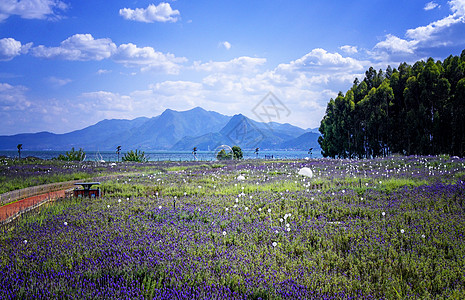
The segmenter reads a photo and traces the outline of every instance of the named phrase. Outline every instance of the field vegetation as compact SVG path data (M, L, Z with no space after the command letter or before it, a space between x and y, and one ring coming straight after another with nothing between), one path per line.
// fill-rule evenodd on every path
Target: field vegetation
M463 299L465 294L465 159L446 157L398 157L379 159L341 160L263 161L259 160L208 162L166 162L137 164L121 163L115 168L128 175L103 182L101 186L104 196L98 199L65 199L40 208L36 213L18 221L14 227L5 227L0 238L0 299L34 298L101 299L249 299ZM313 178L296 174L303 166L313 170Z

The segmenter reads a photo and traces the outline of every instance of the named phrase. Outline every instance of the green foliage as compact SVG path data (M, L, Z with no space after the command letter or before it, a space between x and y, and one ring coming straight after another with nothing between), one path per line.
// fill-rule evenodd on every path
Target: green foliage
M68 150L65 154L65 155L60 154L56 159L58 160L67 161L84 161L86 157L86 155L82 148L81 148L77 151L73 148L68 153Z
M237 160L239 160L243 158L243 155L242 151L240 147L236 145L232 147L233 155L234 155L233 158Z
M232 158L232 153L230 152L228 153L224 150L226 149L221 149L223 150L219 151L216 157L219 160L227 160Z
M352 87L345 95L341 91L335 100L330 99L319 129L321 133L319 141L324 157L357 158L385 157L394 153L409 155L433 155L446 154L460 156L465 156L465 84L465 56L451 56L442 62L431 59L417 62L412 66L402 62L396 70L389 66L384 74L382 70L377 71L371 67L366 72L362 83L356 78Z
M243 154L242 149L238 146L234 146L230 149L232 149L232 152L226 152L225 149L223 149L217 153L217 159L220 160L228 160L233 159L238 160L243 159Z
M18 152L18 158L21 159L21 156L22 144L18 144L17 146Z
M122 161L125 162L146 162L148 161L148 157L145 154L145 152L136 150L135 151L131 150L122 157Z

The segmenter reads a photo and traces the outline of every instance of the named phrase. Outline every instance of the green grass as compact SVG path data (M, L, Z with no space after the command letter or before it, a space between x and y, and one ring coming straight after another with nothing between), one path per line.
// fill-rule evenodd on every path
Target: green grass
M0 186L0 194L15 190L22 189L39 185L61 182L91 178L93 176L90 174L81 172L77 172L72 174L57 174L45 176L46 175L36 176L32 176L27 178L23 178L4 176L0 176L0 182L3 182Z

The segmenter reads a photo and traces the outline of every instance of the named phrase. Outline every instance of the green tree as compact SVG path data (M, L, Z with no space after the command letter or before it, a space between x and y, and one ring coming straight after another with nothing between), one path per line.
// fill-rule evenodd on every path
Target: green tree
M122 159L123 162L146 162L148 161L148 157L145 154L145 152L137 150L133 151L134 150L131 150L123 156Z
M417 61L411 66L406 63L401 63L396 70L388 66L385 72L376 70L371 66L365 73L365 78L360 82L357 78L345 96L341 91L334 100L330 99L319 128L321 135L318 140L324 157L368 157L385 156L392 153L428 155L445 153L464 156L465 143L465 49L460 56L450 56L443 62L430 58L426 61Z
M21 159L21 156L22 144L18 144L17 146L18 152L18 158Z
M216 157L219 160L227 160L232 158L232 153L230 152L228 153L224 150L226 149L221 149L223 150L219 151Z
M116 151L118 159L118 163L119 161L119 159L121 150L121 146L117 146Z
M239 160L243 158L243 154L241 149L238 145L232 147L233 154L233 158L237 160Z
M84 161L86 157L86 155L83 149L81 147L77 152L73 146L71 150L72 151L68 151L64 154L66 155L60 154L57 158L58 160L69 161Z
M335 101L331 98L328 104L327 103L326 113L322 120L320 124L319 130L322 135L318 138L318 142L322 150L321 152L324 157L330 157L334 158L338 153L338 148L336 144L337 141L335 131L335 124L336 120L335 111Z
M458 155L464 157L465 155L465 77L458 81L456 87L456 91L454 96L452 100L453 112L451 121L453 130L451 145L451 154Z

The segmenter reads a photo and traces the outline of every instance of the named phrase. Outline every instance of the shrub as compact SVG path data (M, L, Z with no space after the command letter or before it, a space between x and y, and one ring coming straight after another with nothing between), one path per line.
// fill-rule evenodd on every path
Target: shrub
M71 150L64 155L60 154L56 159L58 160L67 161L84 161L86 157L86 155L82 148L80 148L77 152L73 147Z
M146 162L148 161L148 157L145 154L145 152L136 150L135 151L131 150L122 157L122 161L125 162Z

